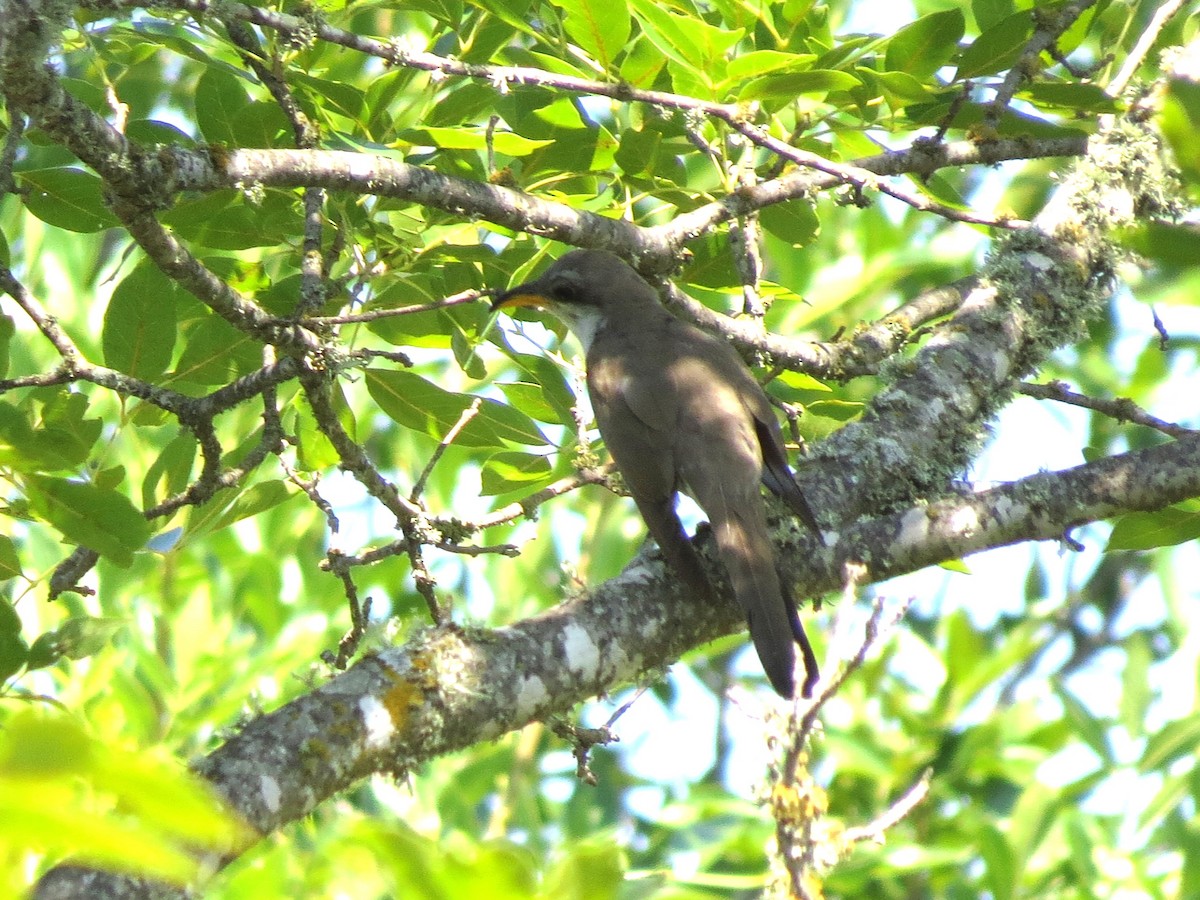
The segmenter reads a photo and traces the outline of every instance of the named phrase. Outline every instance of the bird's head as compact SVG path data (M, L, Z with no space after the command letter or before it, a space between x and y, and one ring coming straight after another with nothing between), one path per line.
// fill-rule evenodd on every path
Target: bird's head
M629 302L654 302L654 291L628 264L612 253L600 250L573 250L559 258L537 278L508 290L493 301L492 306L494 310L530 307L545 309L563 322L576 336L587 351L596 333L615 308Z

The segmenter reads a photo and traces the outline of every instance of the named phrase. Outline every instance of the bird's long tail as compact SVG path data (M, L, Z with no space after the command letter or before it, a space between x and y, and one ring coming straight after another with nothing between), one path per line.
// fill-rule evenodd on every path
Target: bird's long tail
M806 668L812 652L801 628L797 634L793 627L794 605L781 586L775 567L765 516L749 517L730 512L724 518L711 523L721 558L728 572L735 595L746 615L752 640L769 681L780 695L790 699L795 693L795 638L805 650ZM809 696L812 678L805 678L805 696Z

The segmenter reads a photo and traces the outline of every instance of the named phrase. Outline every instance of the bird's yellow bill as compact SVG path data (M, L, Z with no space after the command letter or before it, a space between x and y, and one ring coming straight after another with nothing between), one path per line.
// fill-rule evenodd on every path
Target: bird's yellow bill
M492 308L496 310L503 308L518 307L526 307L541 308L549 305L546 297L539 293L518 291L503 295L495 301Z

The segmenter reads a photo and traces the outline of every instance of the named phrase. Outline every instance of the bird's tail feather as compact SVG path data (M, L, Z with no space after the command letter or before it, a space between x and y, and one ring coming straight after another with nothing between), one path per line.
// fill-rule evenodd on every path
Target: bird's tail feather
M752 640L768 680L782 697L791 698L795 691L795 659L794 630L788 606L775 569L772 550L764 522L746 522L732 513L720 521L711 523L719 552L728 572L734 593L746 615Z
M805 678L801 688L801 696L807 699L811 698L813 689L820 678L819 667L815 654L802 623L793 594L782 578L780 584L782 594L790 622L793 637L800 648L805 670Z

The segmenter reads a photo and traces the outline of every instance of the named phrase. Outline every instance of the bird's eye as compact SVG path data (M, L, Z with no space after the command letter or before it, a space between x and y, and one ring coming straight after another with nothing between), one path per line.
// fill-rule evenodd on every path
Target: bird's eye
M579 302L579 286L572 281L560 280L553 287L551 291L552 298L559 303L568 304L573 304Z

